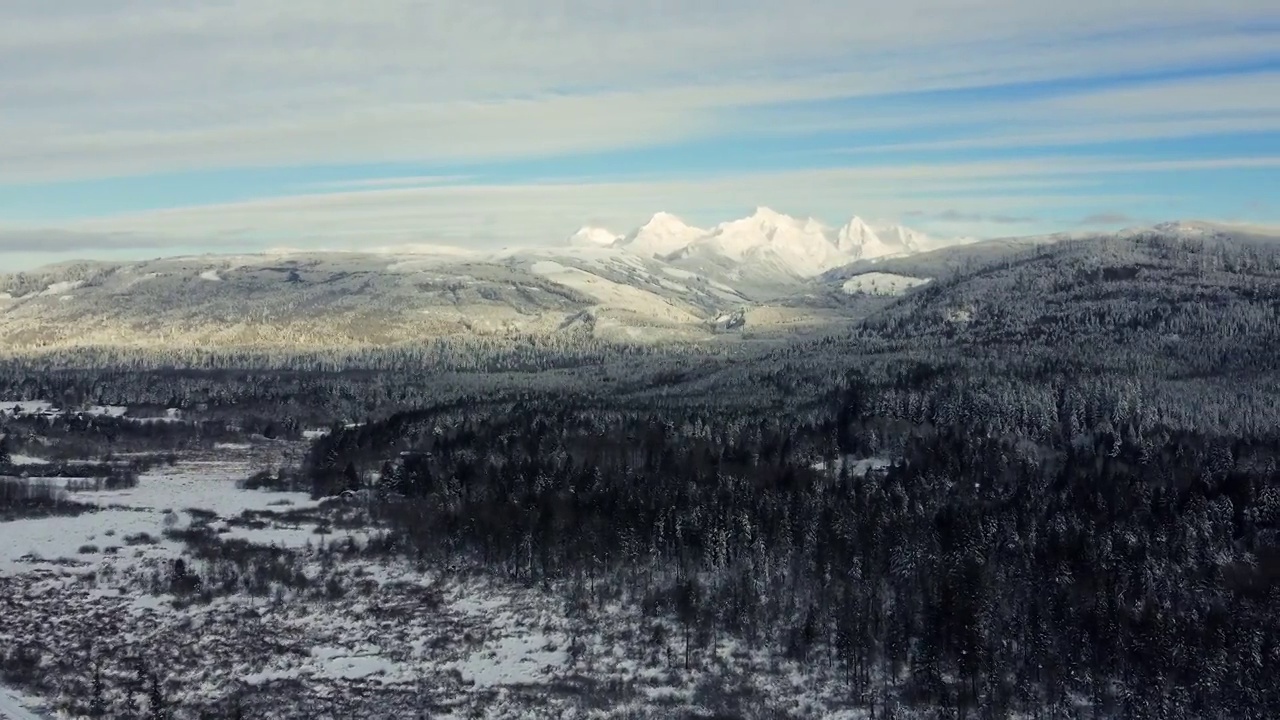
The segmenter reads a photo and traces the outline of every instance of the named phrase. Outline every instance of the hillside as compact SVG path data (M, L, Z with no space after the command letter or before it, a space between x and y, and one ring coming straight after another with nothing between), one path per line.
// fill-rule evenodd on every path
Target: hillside
M0 277L0 344L13 354L75 347L311 349L377 347L442 338L582 338L629 343L708 341L735 330L764 335L823 330L863 315L858 302L804 301L814 275L868 254L920 250L923 235L901 228L888 228L889 246L856 217L857 233L835 231L812 219L801 221L761 207L752 216L703 231L663 212L625 236L597 227L582 227L558 247L495 252L416 246L360 252L277 251L254 255L182 257L123 263L76 262Z
M1039 349L1097 358L1109 352L1149 355L1147 362L1182 362L1189 368L1219 370L1270 363L1280 321L1280 243L1263 238L1216 235L1197 237L1163 231L1120 236L1062 239L1009 254L978 267L941 275L862 325L863 334L920 346L939 345L1031 351ZM902 261L905 270L916 270L931 258L923 258L913 267L910 259Z
M1168 356L1184 355L1198 368L1207 360L1182 338L1217 337L1262 323L1276 278L1274 239L1261 230L1183 223L1108 235L1059 235L991 240L856 260L814 275L843 256L822 225L761 210L751 217L696 233L672 216L660 216L629 237L589 228L572 236L564 247L487 253L427 248L356 253L284 252L229 256L196 256L121 263L71 263L0 277L0 347L17 354L80 347L266 349L280 351L379 347L437 339L512 341L533 336L571 344L581 339L642 344L841 334L863 319L858 338L920 350L943 342L966 346L1057 347L1102 334L1113 344ZM677 235L690 244L666 257L643 256L627 244L661 245ZM1272 335L1251 333L1244 350L1262 353ZM920 237L898 233L919 249Z
M655 264L618 251L590 254L581 251L573 256L526 253L508 257L323 253L279 255L186 257L127 264L82 263L0 278L0 341L12 350L84 345L132 346L325 347L391 344L432 337L546 335L579 331L639 339L704 337L710 333L703 321L744 302L732 290L666 274Z

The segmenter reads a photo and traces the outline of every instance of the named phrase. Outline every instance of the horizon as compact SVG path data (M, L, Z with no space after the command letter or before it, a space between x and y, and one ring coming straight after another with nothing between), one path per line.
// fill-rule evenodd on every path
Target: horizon
M0 268L0 275L29 272L82 263L99 263L108 264L208 258L227 258L251 256L276 256L342 254L355 255L454 255L471 258L486 258L510 253L581 250L585 248L569 244L570 237L566 236L550 243L478 248L436 243L403 243L362 248L350 247L304 247L284 246L232 248L221 248L200 252L183 252L152 254L132 248L115 257L96 257L69 255L36 264L24 265L20 261L10 269ZM1121 228L1119 232L1143 230L1161 225L1206 225L1249 233L1280 236L1280 224L1275 225L1196 219L1173 219L1154 223ZM978 238L969 237L943 238L955 241L926 249L921 254L942 250L964 244L1063 234L1075 235L1110 234L1108 229L1081 230L1077 229L1033 235L1000 235ZM892 221L867 221L875 231L889 226ZM698 229L710 232L720 225L733 221L729 219L712 226ZM620 251L625 249L615 245L593 249ZM795 220L823 220L819 218L788 216ZM579 230L599 229L613 230L596 226L581 226ZM836 231L841 226L826 224L827 230ZM628 234L619 232L616 239L621 240ZM19 252L10 256L23 257ZM660 211L654 214L670 214Z
M1187 0L1082 1L1066 7L992 0L962 7L939 0L913 0L890 7L859 1L747 2L725 9L669 0L622 7L572 0L539 9L505 0L432 5L386 0L364 8L330 0L244 4L186 0L140 14L136 3L20 0L0 10L0 61L24 70L0 81L0 273L62 262L255 252L288 245L302 251L420 244L488 250L555 245L584 225L625 233L661 210L702 228L750 213L757 205L838 225L853 215L899 223L934 236L992 238L1124 228L1184 219L1275 227L1280 217L1280 14L1270 1L1244 0L1209 6Z

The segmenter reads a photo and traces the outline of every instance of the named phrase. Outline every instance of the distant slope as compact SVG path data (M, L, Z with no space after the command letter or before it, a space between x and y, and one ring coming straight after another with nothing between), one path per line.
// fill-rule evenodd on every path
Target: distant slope
M358 253L277 252L254 255L181 257L129 263L68 263L0 277L0 351L22 353L74 347L305 349L368 347L453 337L513 340L530 336L652 343L839 332L865 319L858 333L887 342L993 343L1024 347L1064 340L1061 333L1087 335L1105 327L1150 328L1160 337L1214 335L1227 328L1254 330L1274 293L1276 239L1262 231L1199 223L1177 223L1107 235L1060 235L995 240L851 263L811 278L795 270L814 258L824 258L810 269L833 261L826 228L761 209L750 221L727 223L696 241L693 251L648 258L624 248L626 237L606 246L608 231L586 230L575 247L483 253L429 248ZM1146 349L1165 353L1167 342L1141 336ZM1212 306L1191 321L1197 303Z
M103 345L143 347L201 346L244 347L333 347L387 344L454 335L503 337L583 331L629 338L702 337L708 333L701 322L744 301L735 294L664 274L659 268L622 252L584 250L548 257L528 253L501 257L335 253L321 254L186 257L127 264L78 264L0 279L0 343L10 349L44 349L63 346ZM588 326L573 321L590 317Z
M1005 255L979 268L959 271L919 288L865 322L861 331L867 336L923 348L935 346L1002 348L1022 355L1040 353L1066 363L1075 357L1086 363L1128 363L1161 374L1232 373L1280 368L1280 243L1268 236L1215 233L1201 236L1167 230L1130 232L1117 236L1064 240Z

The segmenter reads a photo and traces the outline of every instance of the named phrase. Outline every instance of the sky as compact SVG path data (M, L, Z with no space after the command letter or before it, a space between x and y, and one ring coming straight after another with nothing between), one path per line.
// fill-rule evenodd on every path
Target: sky
M900 222L938 236L999 236L1134 226L1182 218L1280 225L1280 4L1273 0L893 0L542 0L3 0L0 14L0 272L74 258L110 259L279 247L348 249L409 243L494 248L558 243L584 224L625 232L663 210L705 227L748 214L758 206L839 225L851 217Z

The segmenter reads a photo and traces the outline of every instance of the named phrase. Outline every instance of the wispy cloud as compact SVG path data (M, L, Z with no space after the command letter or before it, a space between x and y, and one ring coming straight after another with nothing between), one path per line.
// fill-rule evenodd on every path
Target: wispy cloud
M303 188L308 189L327 190L385 188L394 187L415 187L462 183L472 179L470 175L432 175L426 176L385 177L306 183Z
M340 0L228 2L181 0L140 12L135 3L112 0L6 3L0 14L0 66L24 69L0 77L0 183L215 167L509 157L598 150L757 130L742 108L784 103L1123 73L1138 73L1273 58L1280 34L1262 20L1278 18L1271 0L1242 0L1213 4L1190 0L1080 1L1062 7L1014 0L908 0L887 5L869 0L753 0L725 5L673 1L603 5L593 0L564 0L548 5L512 0L424 3L401 0L354 4ZM1152 113L1185 109L1167 88L1115 100L1121 104L1155 103Z
M81 231L53 228L10 228L0 227L0 253L59 253L127 249L160 249L172 246L172 239L126 231Z
M1126 214L1117 212L1105 212L1090 215L1081 219L1078 224L1090 226L1108 226L1131 225L1138 223L1138 220Z
M68 226L79 231L144 232L173 237L257 237L262 243L288 238L313 243L321 239L397 242L477 243L489 246L557 243L589 217L621 231L643 222L648 214L660 209L681 214L696 222L711 223L731 218L709 213L707 208L737 208L743 214L761 203L798 216L811 215L836 223L855 213L872 216L988 226L994 235L1010 224L1036 225L1035 210L1141 201L1144 195L1109 192L1095 197L1081 191L1076 177L1111 173L1168 172L1203 166L1231 167L1231 161L1144 162L1070 157L1050 157L1000 161L724 174L714 177L682 180L429 186L299 195L228 204L180 208L78 221ZM1280 167L1280 157L1234 159L1241 164Z
M904 213L904 217L911 219L929 220L943 222L1010 224L1032 224L1042 221L1038 218L1031 216L1019 216L1003 214L986 214L962 211L954 209L947 209L939 211L911 210Z
M735 3L482 0L370 0L170 0L12 0L0 4L0 67L22 70L0 74L0 219L79 233L59 236L1 231L0 252L101 253L260 244L440 242L495 245L553 242L586 220L625 229L659 208L708 224L760 204L837 221L849 214L910 219L933 229L995 234L1076 224L1085 216L1235 213L1259 221L1275 204L1249 206L1240 198L1266 194L1280 164L1280 11L1273 0L1076 0L1066 5L1007 0L744 0Z

